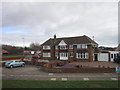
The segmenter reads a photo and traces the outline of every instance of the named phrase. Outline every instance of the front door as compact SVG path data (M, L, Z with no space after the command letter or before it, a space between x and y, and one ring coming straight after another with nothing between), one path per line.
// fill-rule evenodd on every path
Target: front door
M68 53L64 52L61 52L60 55L60 60L68 60Z
M94 54L94 61L98 61L98 54Z

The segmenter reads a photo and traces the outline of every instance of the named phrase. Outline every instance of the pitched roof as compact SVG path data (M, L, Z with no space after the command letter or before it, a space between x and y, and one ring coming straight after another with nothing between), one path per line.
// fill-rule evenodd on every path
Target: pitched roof
M87 36L85 35L81 36L73 37L69 37L57 38L56 37L55 44L56 45L58 45L62 39L63 40L64 40L65 43L69 45L76 44L85 44L90 43L97 44L97 43ZM42 45L53 45L54 39L55 38L50 38L50 39L43 43Z
M120 43L117 48L118 51L120 51Z
M5 53L9 53L9 52L3 49L1 50L0 51L0 52Z

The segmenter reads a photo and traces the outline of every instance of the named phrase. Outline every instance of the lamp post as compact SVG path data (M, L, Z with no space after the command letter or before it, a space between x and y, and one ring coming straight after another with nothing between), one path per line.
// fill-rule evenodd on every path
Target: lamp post
M23 55L24 57L24 53L25 45L25 41L24 37L22 38L23 42Z
M94 38L96 37L92 36L94 42Z

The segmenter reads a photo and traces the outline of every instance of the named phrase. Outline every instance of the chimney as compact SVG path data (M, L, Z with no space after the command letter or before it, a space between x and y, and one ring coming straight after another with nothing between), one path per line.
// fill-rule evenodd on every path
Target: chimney
M54 39L56 39L56 34L54 34Z
M56 41L56 34L54 34L54 44Z

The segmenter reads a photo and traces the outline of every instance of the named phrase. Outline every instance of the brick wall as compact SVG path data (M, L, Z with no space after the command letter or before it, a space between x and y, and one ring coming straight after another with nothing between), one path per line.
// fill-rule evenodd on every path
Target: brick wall
M47 72L54 73L115 73L115 68L44 68L43 70Z

